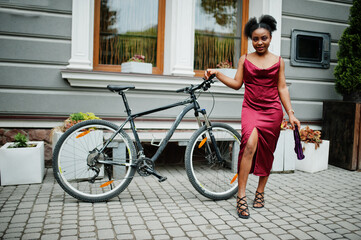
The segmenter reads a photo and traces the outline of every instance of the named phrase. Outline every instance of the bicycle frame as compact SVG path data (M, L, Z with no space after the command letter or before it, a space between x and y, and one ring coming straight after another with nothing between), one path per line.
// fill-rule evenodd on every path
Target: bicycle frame
M163 151L168 143L173 134L186 114L194 108L194 113L200 128L203 124L199 118L199 112L201 112L205 119L205 123L207 126L211 126L207 117L205 109L200 109L199 104L195 95L191 93L191 99L156 108L142 112L132 114L126 97L124 92L118 92L122 96L126 111L128 116L126 120L121 124L119 128L113 135L104 145L100 151L101 152L105 150L109 144L115 137L124 127L129 121L130 126L134 136L138 151L138 158L144 157L144 150L141 144L139 136L135 126L134 118L135 119L139 117L166 110L183 105L187 105L178 115L173 123L171 127L168 131L165 137L159 146L155 154L152 156L151 161L155 162Z

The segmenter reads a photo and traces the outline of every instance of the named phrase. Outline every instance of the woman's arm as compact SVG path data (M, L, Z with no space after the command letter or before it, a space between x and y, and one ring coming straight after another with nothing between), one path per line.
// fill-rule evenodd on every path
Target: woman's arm
M226 76L220 72L216 69L207 69L205 73L205 78L207 79L213 74L215 74L217 78L227 86L236 90L240 89L242 87L243 83L243 66L245 59L245 55L243 55L239 60L237 71L234 79L231 78Z
M289 92L286 84L285 75L285 64L282 58L281 57L280 63L280 67L278 85L278 90L280 98L281 101L289 117L289 120L291 124L293 129L294 129L294 125L297 124L297 125L300 130L300 121L295 117L294 112L294 111L291 104Z

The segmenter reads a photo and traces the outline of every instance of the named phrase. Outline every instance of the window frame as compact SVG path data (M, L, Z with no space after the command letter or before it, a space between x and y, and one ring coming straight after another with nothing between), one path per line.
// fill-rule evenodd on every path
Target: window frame
M165 24L165 20L166 0L158 0L158 22L157 45L157 57L156 66L152 68L152 74L163 74L164 62L164 42ZM121 72L121 65L113 65L99 64L99 45L100 23L100 12L101 0L95 0L94 17L94 36L93 59L93 70L98 71L117 72Z
M242 3L242 20L241 18L242 23L241 40L241 56L247 53L248 49L248 38L243 34L245 25L247 22L249 18L249 0L243 0ZM200 77L204 76L205 68L204 70L194 69L195 75L196 77ZM236 67L237 70L238 66L233 66Z
M305 30L293 29L291 35L291 46L290 61L290 65L294 67L307 67L327 69L330 68L331 44L331 37L330 33L310 31ZM298 53L299 45L298 36L303 36L309 38L321 38L322 44L320 50L320 60L315 60L304 58L299 57Z

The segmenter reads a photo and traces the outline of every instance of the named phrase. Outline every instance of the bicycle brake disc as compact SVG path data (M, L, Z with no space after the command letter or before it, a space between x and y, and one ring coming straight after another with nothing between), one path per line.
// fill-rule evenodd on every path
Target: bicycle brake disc
M152 161L148 158L145 158L141 160L137 163L137 172L138 172L140 176L148 176L150 175L149 171L145 171L148 170L153 170L155 166L154 162Z

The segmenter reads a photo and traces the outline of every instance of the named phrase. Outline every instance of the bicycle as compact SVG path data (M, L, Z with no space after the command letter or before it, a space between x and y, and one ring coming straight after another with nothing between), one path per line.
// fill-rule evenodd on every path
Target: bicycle
M192 110L198 123L199 129L194 132L187 145L185 153L185 164L186 172L191 183L198 192L208 198L215 200L221 200L228 199L236 193L238 184L231 180L237 171L239 146L242 138L239 133L229 125L222 123L210 123L205 109L201 109L196 94L207 90L212 86L214 75L207 80L203 79L201 84L193 85L177 90L177 93L183 92L189 94L189 98L179 102L139 113L132 114L125 94L127 90L134 89L134 86L126 86L108 85L107 88L111 91L121 95L128 118L119 126L104 120L89 120L78 123L66 131L61 137L55 147L53 157L53 172L58 183L68 194L82 201L93 202L106 201L120 194L130 183L137 171L140 176L155 176L161 182L166 181L166 177L160 175L155 169L155 162L166 146L179 124L187 113ZM150 158L146 157L134 122L135 118L184 105L185 105L161 142L155 154ZM134 141L123 129L128 122L134 137ZM198 115L203 114L203 121Z

